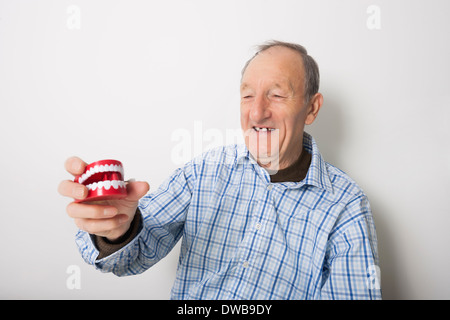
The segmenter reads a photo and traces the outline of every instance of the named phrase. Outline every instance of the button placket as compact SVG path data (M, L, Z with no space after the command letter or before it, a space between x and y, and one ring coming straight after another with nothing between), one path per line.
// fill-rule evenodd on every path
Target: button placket
M271 199L270 192L275 187L271 184L267 184L254 196L256 196L253 200L252 226L247 232L240 246L239 258L240 262L240 266L244 269L251 267L251 261L258 258L258 254L262 239L262 233L264 229L263 217L268 213L262 212L265 210L273 210L267 207L269 205L273 206L270 199Z

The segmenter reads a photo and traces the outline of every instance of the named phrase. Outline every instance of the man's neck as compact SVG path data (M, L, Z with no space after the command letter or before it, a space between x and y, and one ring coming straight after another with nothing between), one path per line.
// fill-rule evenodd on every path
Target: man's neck
M309 168L311 160L311 155L302 147L301 153L293 163L287 167L276 171L271 171L266 169L269 173L271 178L271 182L299 182L305 178Z

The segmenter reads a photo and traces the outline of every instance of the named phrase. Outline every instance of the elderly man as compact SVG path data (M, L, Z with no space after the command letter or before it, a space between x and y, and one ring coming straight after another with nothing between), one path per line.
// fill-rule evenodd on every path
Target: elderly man
M171 295L172 299L381 299L381 292L379 284L377 242L374 224L367 197L354 181L343 172L324 161L313 138L304 131L304 126L314 122L324 99L319 92L319 74L317 65L302 46L286 42L272 41L261 46L244 68L241 81L241 124L245 138L245 145L234 145L212 150L194 159L175 171L156 192L148 193L149 185L145 182L134 181L128 184L128 198L97 203L70 203L66 210L80 229L76 240L83 258L98 269L121 276L141 273L159 261L182 239L179 265ZM59 187L60 194L82 200L87 194L86 186L70 181L63 181ZM75 175L82 173L87 164L74 156L66 161L66 170Z

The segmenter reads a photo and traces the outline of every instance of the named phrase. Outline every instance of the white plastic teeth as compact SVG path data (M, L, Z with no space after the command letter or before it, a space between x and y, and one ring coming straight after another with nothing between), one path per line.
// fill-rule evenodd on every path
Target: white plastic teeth
M124 175L124 172L123 167L119 165L115 165L111 164L112 165L97 165L93 167L92 167L88 170L80 177L78 182L81 184L83 183L93 175L100 172L120 172L123 179Z
M100 189L104 188L105 190L109 190L111 187L117 190L117 189L122 188L126 188L125 182L124 181L114 180L107 180L103 181L95 182L86 186L88 190L90 190L95 191L97 188Z
M253 127L255 131L256 130L258 132L265 132L269 131L270 132L276 130L273 128L267 128Z

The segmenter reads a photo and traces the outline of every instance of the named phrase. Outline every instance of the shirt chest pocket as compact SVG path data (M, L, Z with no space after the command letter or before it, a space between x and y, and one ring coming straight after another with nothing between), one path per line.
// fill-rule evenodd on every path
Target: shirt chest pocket
M226 229L228 234L236 233L236 238L240 241L243 237L246 228L252 218L252 210L254 205L254 201L251 201L251 192L245 189L245 185L241 184L232 184L230 183L224 187L219 191L215 192L215 197L211 199L210 206L215 210L211 213L214 217L214 227Z
M312 210L304 208L295 212L278 212L278 221L279 227L283 232L287 246L295 252L301 252L307 255L311 255L318 250L321 251L325 249L329 227L328 223L324 223L326 212L319 209Z
M213 201L217 201L212 205L217 205L219 210L224 213L229 213L231 214L236 213L242 210L242 206L244 201L240 195L240 186L236 184L231 184L223 188L222 192L217 194L218 197Z

